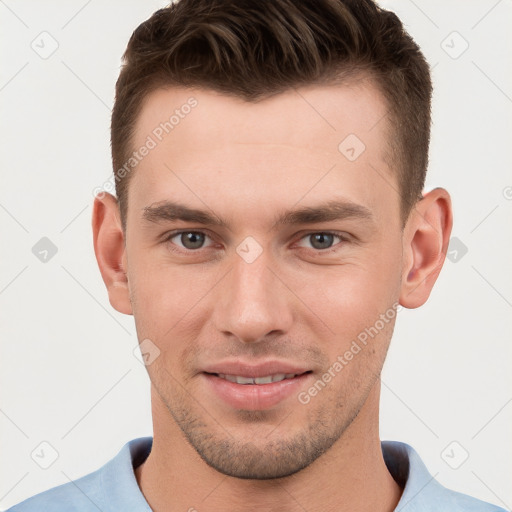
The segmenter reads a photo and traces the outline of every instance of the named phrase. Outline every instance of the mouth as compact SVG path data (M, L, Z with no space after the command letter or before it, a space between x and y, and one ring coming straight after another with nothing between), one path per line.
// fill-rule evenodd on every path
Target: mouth
M311 371L307 371L300 373L278 373L270 375L258 377L250 377L226 374L218 373L211 373L205 372L206 374L215 376L228 381L234 383L242 385L265 385L278 382L285 380L293 379L302 375L311 373Z
M313 372L309 370L298 373L276 373L262 374L252 377L248 371L244 376L230 373L202 372L206 388L206 393L212 397L213 403L218 401L233 410L268 410L283 404L293 405L290 401L309 385Z

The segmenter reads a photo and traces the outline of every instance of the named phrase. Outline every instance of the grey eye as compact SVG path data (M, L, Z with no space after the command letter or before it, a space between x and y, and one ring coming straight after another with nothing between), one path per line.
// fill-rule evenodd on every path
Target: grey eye
M199 232L194 232L183 232L176 235L176 237L180 236L179 237L181 244L184 248L194 250L192 249L197 249L201 248L204 243L206 238L204 234Z
M312 246L316 249L327 249L331 247L333 243L334 239L334 235L327 233L317 233L309 235L310 242Z

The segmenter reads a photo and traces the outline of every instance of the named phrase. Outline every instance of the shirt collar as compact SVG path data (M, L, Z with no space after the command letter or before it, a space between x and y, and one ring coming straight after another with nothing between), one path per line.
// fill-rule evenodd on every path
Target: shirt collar
M449 492L435 480L428 470L416 451L409 445L404 443L393 441L382 441L381 445L384 459L389 471L397 483L401 486L403 490L401 498L394 512L418 512L431 511L433 501L440 504L439 499L444 493Z
M381 445L384 459L390 473L403 490L401 498L394 512L426 512L432 510L432 501L439 503L439 497L445 492L450 492L440 485L429 472L416 451L410 446L404 443L393 441L383 441ZM133 510L152 512L137 483L134 469L144 462L151 451L153 437L143 437L129 441L122 449L117 456L106 465L102 477L102 487L112 512L124 507L128 507Z

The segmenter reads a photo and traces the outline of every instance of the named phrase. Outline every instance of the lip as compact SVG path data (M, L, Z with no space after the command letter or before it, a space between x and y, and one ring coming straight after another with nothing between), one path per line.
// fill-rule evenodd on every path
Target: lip
M292 395L296 396L300 390L312 376L312 370L284 362L270 361L257 365L252 365L237 361L215 364L205 369L201 375L211 392L232 408L240 410L265 410L274 407ZM242 384L234 383L217 376L218 373L246 377L262 377L277 374L298 374L296 377L266 384Z
M217 374L234 375L244 377L264 377L270 375L281 374L302 374L312 369L282 361L273 360L257 364L250 364L239 360L237 361L227 361L203 368L204 373Z

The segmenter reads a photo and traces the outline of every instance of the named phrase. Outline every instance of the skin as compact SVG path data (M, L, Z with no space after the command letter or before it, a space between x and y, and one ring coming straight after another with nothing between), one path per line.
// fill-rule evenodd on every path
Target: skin
M450 198L443 188L424 194L402 227L397 178L386 152L389 133L385 101L371 82L362 80L343 86L308 86L253 103L207 90L161 89L147 97L136 126L133 146L138 149L155 128L193 95L199 104L135 167L129 189L126 234L122 230L117 200L107 193L95 199L93 221L95 253L113 308L134 316L139 340L149 339L161 352L147 368L150 377L154 436L153 448L146 462L136 470L137 481L152 510L264 511L392 511L402 492L384 465L378 433L380 374L393 331L394 318L306 405L293 394L270 409L255 411L235 409L222 401L207 387L202 369L207 365L233 357L255 362L274 358L306 366L312 371L301 389L306 392L351 345L357 336L398 303L407 308L417 308L426 301L443 264L452 225ZM294 225L274 224L283 211L321 204L334 199L365 207L370 216ZM226 227L181 221L148 221L143 218L144 208L170 199L224 218ZM356 134L367 149L352 163L337 148L348 134ZM249 264L235 250L248 235L258 242L263 252ZM192 250L180 236L162 240L176 229L205 233L203 247ZM329 249L319 249L312 234L337 231Z

